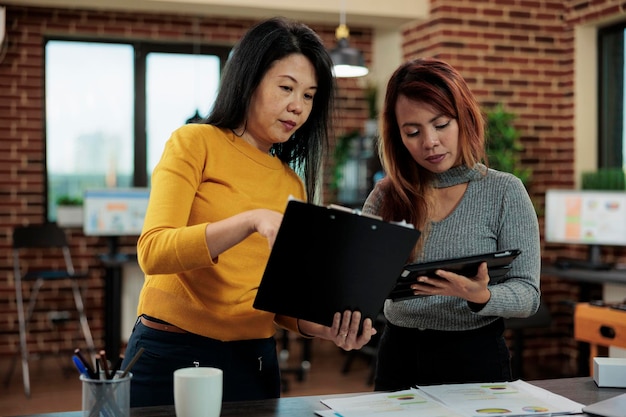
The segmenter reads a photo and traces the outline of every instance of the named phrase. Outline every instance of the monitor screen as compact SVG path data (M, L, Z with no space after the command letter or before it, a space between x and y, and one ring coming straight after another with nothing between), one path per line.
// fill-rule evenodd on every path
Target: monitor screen
M83 206L84 210L83 219L83 231L86 236L138 236L141 232L149 198L149 188L108 188L106 189L85 189Z
M620 191L564 190L547 190L545 201L545 242L596 245L607 245L626 246L626 192Z

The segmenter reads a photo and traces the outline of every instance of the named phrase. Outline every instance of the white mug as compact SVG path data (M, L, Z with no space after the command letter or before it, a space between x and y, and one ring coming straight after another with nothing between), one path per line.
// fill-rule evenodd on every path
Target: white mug
M174 393L175 411L177 417L219 417L221 412L222 398L223 372L221 369L209 367L190 367L176 370L174 373Z

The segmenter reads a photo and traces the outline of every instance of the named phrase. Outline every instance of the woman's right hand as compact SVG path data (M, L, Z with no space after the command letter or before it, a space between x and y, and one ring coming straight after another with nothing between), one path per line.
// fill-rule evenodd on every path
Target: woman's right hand
M270 249L272 248L282 221L283 216L284 215L276 211L265 209L258 209L254 210L255 217L254 225L255 231L259 233L267 239Z
M270 249L272 248L282 221L283 214L274 210L264 209L255 209L240 213L228 218L207 225L205 231L205 237L209 251L213 259L216 259L219 255L242 241L253 233L258 232L267 239Z

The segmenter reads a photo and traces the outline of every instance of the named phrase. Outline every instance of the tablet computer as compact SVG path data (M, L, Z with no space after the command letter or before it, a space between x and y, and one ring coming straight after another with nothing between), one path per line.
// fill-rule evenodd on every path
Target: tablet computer
M394 285L420 235L418 230L409 225L388 222L361 214L357 211L335 206L327 207L291 200L288 204L253 304L258 309L331 326L335 312L361 311L363 319L368 317L374 320L383 308L384 301Z
M475 276L479 266L482 262L486 262L489 270L490 282L495 283L501 280L509 271L511 267L511 262L522 252L518 249L509 249L488 253L459 258L422 263L414 263L405 265L397 281L396 285L391 292L389 297L395 301L404 299L425 296L421 295L415 296L410 286L415 283L418 276L427 276L433 278L438 278L434 271L441 269L453 272L469 277Z

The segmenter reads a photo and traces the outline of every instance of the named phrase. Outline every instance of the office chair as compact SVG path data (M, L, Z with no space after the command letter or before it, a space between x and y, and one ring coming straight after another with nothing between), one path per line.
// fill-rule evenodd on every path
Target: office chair
M29 323L34 313L38 296L44 284L52 281L67 284L71 288L82 332L91 356L95 354L95 346L84 309L84 304L79 285L80 281L89 277L86 273L75 273L66 234L56 223L44 223L46 224L16 227L13 232L13 259L16 299L19 327L20 351L24 389L26 396L30 398L29 355L27 341ZM64 267L48 269L39 269L29 268L28 262L32 259L36 250L38 254L52 255L62 254ZM26 310L24 308L23 282L33 282L31 287ZM6 381L7 386L14 369L18 354L12 363Z

